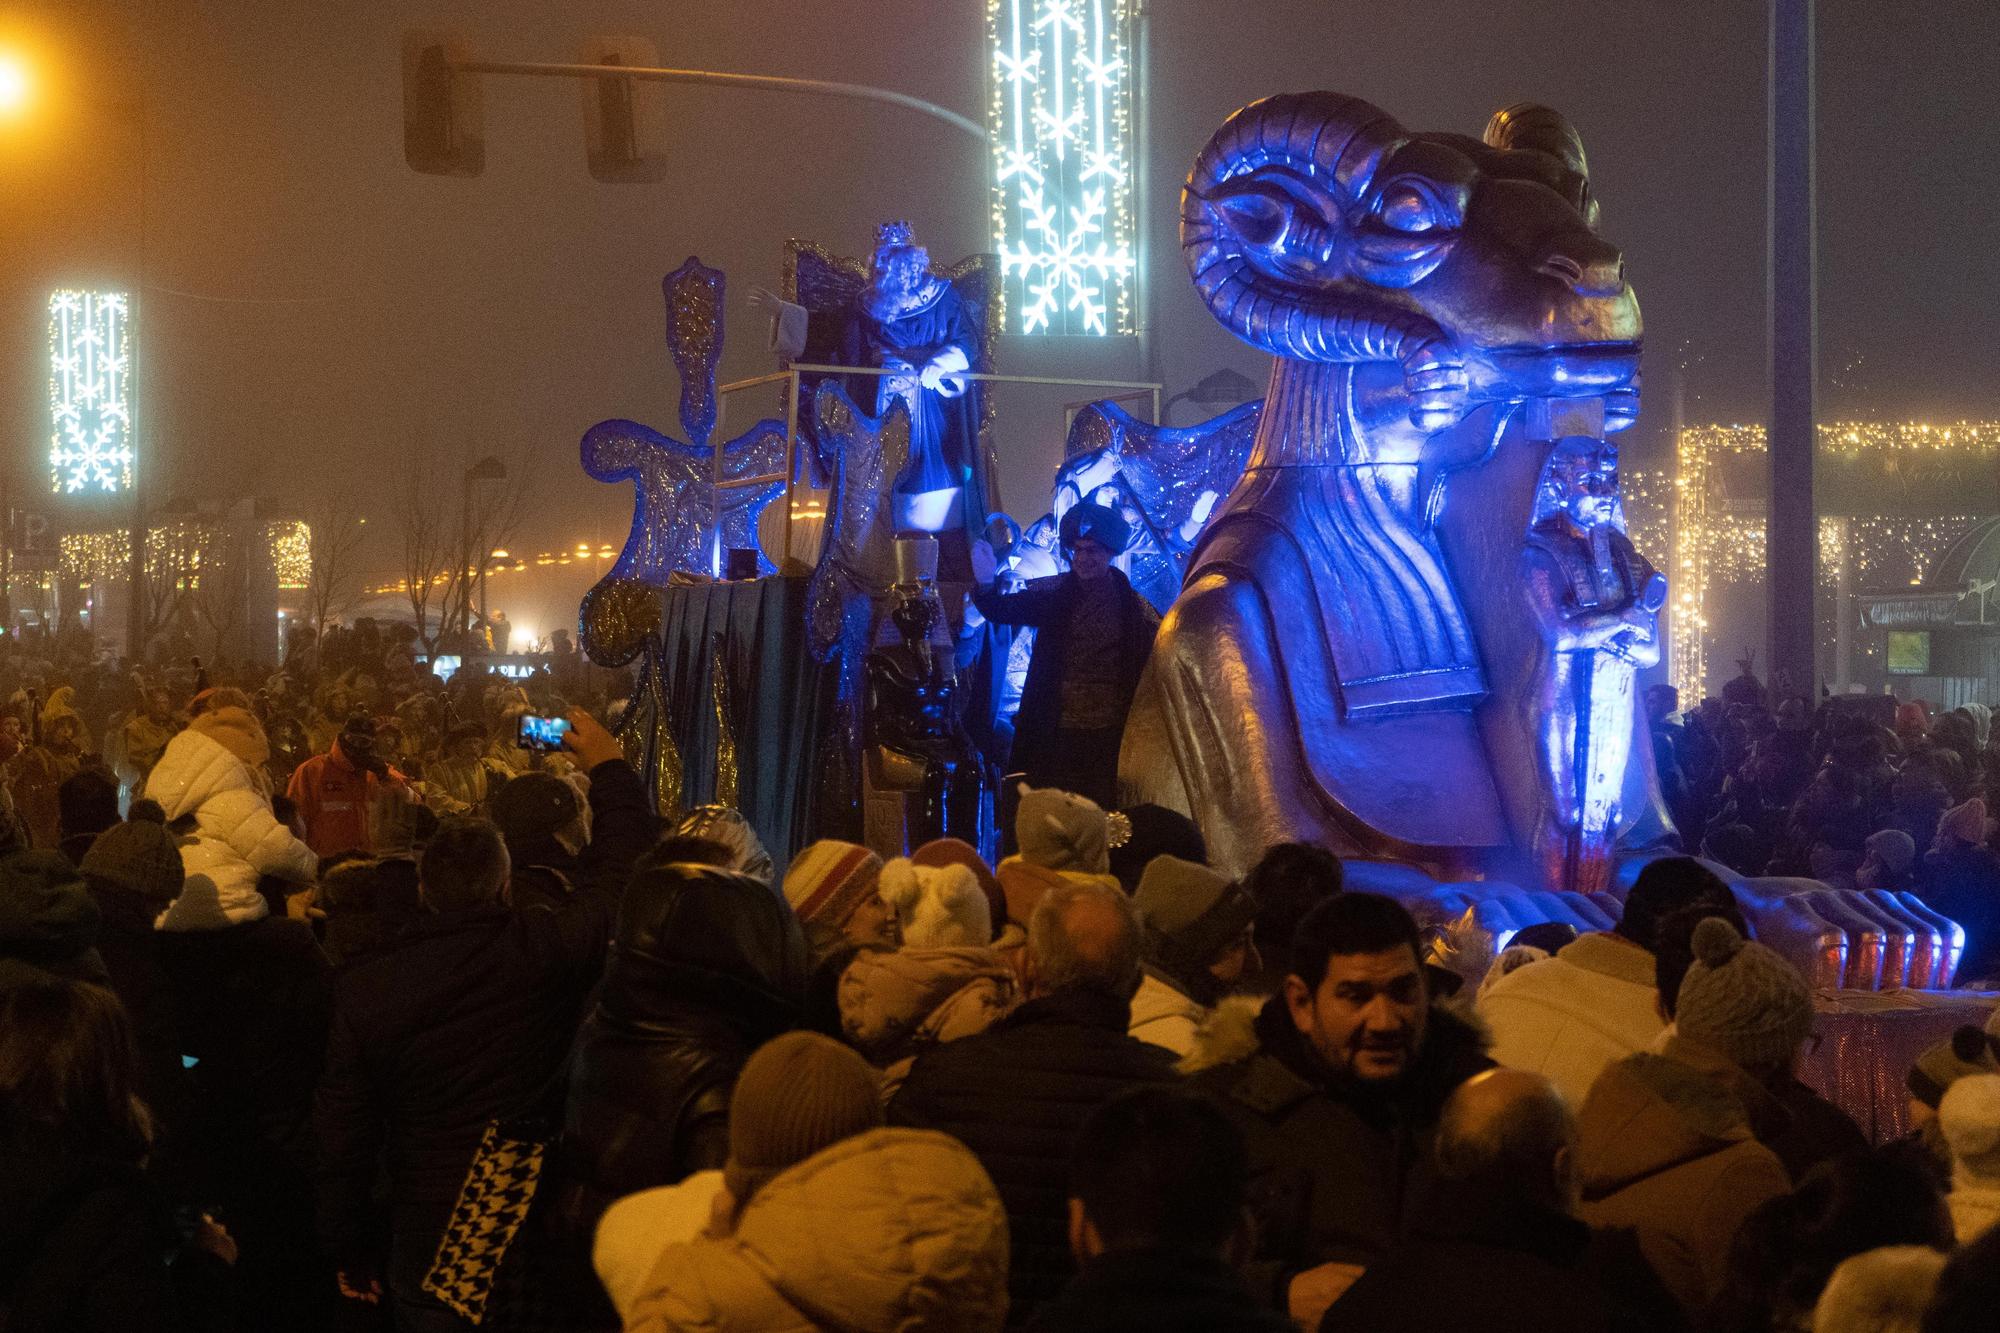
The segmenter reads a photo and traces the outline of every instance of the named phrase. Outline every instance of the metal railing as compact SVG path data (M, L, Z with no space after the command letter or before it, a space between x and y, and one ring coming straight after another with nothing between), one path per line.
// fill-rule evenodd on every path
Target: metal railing
M786 532L783 553L786 560L792 558L797 476L798 419L801 377L806 374L881 377L904 372L875 368L796 362L787 369L724 383L715 390L719 406L732 393L783 382L785 387L785 459L783 471L735 479L724 478L724 448L718 443L711 450L711 525L714 572L719 578L722 566L721 534L724 492L784 482L784 511ZM1124 402L1150 395L1153 422L1160 421L1162 383L1053 376L1013 375L967 371L950 377L971 382L1121 390L1109 400ZM1064 404L1066 430L1079 403Z

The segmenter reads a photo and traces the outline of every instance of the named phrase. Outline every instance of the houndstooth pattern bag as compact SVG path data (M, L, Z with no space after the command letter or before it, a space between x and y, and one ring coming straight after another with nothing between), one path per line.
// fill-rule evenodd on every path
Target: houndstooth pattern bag
M549 1144L528 1125L489 1123L443 1234L436 1257L421 1286L463 1318L481 1325L504 1260L534 1201Z

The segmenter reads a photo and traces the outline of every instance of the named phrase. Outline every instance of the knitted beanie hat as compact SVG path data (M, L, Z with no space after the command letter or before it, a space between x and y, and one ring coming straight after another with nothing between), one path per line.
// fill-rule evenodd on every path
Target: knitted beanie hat
M1907 872L1915 862L1916 854L1915 843L1911 835L1901 829L1883 829L1869 836L1864 842L1864 846L1890 873L1901 874Z
M164 905L172 902L182 893L185 877L184 865L174 838L162 824L143 820L117 824L100 834L83 857L79 868L87 881L132 894L143 900Z
M778 1036L757 1050L744 1065L732 1094L729 1112L729 1159L725 1168L725 1183L739 1210L758 1188L788 1168L843 1139L883 1125L879 1076L853 1048L817 1033L797 1031Z
M29 849L0 857L0 957L16 958L48 969L66 966L93 949L102 918L76 869L59 852Z
M1175 970L1208 965L1227 946L1241 938L1256 916L1256 902L1233 881L1206 866L1171 855L1158 855L1145 867L1134 899L1162 961Z
M858 906L874 893L884 864L868 847L827 838L808 845L792 861L783 880L783 894L802 924L818 921L835 928L845 924Z
M1932 850L1944 849L1950 845L1949 839L1973 845L1983 844L1987 836L1987 814L1983 798L1975 797L1946 811L1940 820Z
M1108 814L1086 797L1050 788L1032 788L1023 783L1014 826L1021 859L1050 870L1108 874L1110 830Z
M925 868L906 858L895 858L882 867L877 886L879 896L896 915L903 946L911 948L937 948L985 946L993 940L990 905L973 874L961 864Z
M1938 1126L1953 1158L1955 1178L1969 1177L1985 1183L2000 1183L2000 1074L1985 1073L1961 1077L1945 1092L1938 1109Z
M1718 1052L1742 1068L1766 1068L1787 1064L1811 1032L1814 1015L1810 990L1796 969L1770 948L1744 939L1729 922L1712 916L1698 924L1691 939L1695 960L1682 983L1675 1014L1678 1033Z
M261 725L246 708L231 707L211 707L191 721L189 729L215 741L250 768L257 769L269 760L270 754L268 741Z
M988 900L990 921L997 927L1007 920L1007 901L1000 880L971 844L956 838L941 838L924 844L911 853L910 859L915 865L933 867L958 864L972 873Z

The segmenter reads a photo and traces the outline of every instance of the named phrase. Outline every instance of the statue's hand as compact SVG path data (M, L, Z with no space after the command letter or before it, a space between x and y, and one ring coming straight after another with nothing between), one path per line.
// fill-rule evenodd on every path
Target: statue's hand
M1445 342L1429 342L1403 363L1405 388L1410 397L1409 416L1413 425L1427 435L1455 425L1467 412L1468 378L1463 358Z
M759 285L750 288L747 298L747 303L750 307L775 315L785 303L781 297L767 287Z

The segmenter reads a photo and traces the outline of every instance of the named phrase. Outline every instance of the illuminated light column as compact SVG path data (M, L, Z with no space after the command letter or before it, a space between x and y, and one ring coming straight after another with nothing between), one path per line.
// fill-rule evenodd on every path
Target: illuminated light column
M128 322L129 297L124 293L64 289L52 293L49 300L49 387L51 410L51 436L48 460L53 491L66 495L114 495L131 490L135 455L132 440L132 382Z
M1009 332L1103 336L1137 332L1134 139L1137 54L1133 47L1137 0L988 0L989 83L988 120L993 157L992 194L994 248L1001 257Z

